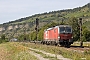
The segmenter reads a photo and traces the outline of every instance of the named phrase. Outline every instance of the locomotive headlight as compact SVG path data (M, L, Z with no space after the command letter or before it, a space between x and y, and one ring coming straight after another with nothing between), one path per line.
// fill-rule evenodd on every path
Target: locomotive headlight
M73 39L73 35L71 38Z
M57 37L60 39L60 36Z

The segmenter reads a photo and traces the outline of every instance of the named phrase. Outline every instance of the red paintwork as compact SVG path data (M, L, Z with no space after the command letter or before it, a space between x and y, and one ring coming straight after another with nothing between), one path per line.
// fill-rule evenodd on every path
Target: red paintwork
M58 32L58 28L52 28L50 29L45 31L44 34L44 40L58 40L59 33Z
M66 40L71 39L72 35L73 34L59 34L61 40Z
M72 33L70 34L71 33L67 34L60 34L58 30L59 30L59 26L51 28L50 28L44 31L44 40L53 40L51 41L58 40L67 40L71 39L72 35ZM60 37L60 38L59 39L59 37Z

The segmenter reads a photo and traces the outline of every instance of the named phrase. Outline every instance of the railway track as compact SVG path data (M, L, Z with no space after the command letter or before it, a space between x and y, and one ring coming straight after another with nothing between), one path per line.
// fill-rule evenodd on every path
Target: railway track
M89 51L90 49L90 47L85 46L82 48L79 46L70 46L70 48L66 48L64 49L70 50L75 52L84 53L85 51Z
M65 48L66 50L70 50L76 52L83 53L85 51L89 51L90 50L90 46L83 46L83 48L79 46L75 45L71 45L69 48L65 47L59 45L59 46L56 47ZM42 41L31 41L31 43L39 44L42 45L41 42ZM49 45L52 46L56 46L54 45Z

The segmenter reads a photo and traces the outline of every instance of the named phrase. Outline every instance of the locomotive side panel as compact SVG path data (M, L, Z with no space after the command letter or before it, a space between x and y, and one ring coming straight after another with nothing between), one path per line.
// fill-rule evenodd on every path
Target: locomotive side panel
M55 28L54 31L54 40L58 40L59 32L58 33L58 28Z
M44 31L44 40L48 40L48 31Z
M49 30L49 40L52 40L53 38L53 29Z
M58 27L52 27L54 28L50 28L44 31L44 38L43 42L46 44L53 44L51 43L55 44L58 39L59 42L58 35L59 37Z
M58 32L58 28L54 28L50 30L47 31L49 31L49 35L48 33L49 39L50 41L54 41L58 40L59 33Z

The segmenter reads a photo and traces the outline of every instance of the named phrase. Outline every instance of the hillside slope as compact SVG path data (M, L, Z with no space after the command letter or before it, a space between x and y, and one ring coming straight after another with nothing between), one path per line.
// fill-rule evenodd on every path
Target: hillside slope
M86 21L90 21L90 3L88 3L88 4L82 7L78 7L73 9L62 10L54 11L48 13L46 12L41 14L37 14L27 17L23 18L13 21L6 23L0 25L0 35L5 34L6 34L7 37L12 38L13 36L15 36L13 37L18 36L25 33L30 33L30 32L35 30L35 19L38 18L39 18L39 28L40 28L45 25L48 24L53 21L53 22L60 23L63 19L66 23L68 19L72 17L80 18L81 16L83 19L84 24L85 22L85 27L86 25L89 29L90 28L89 24L90 23Z

